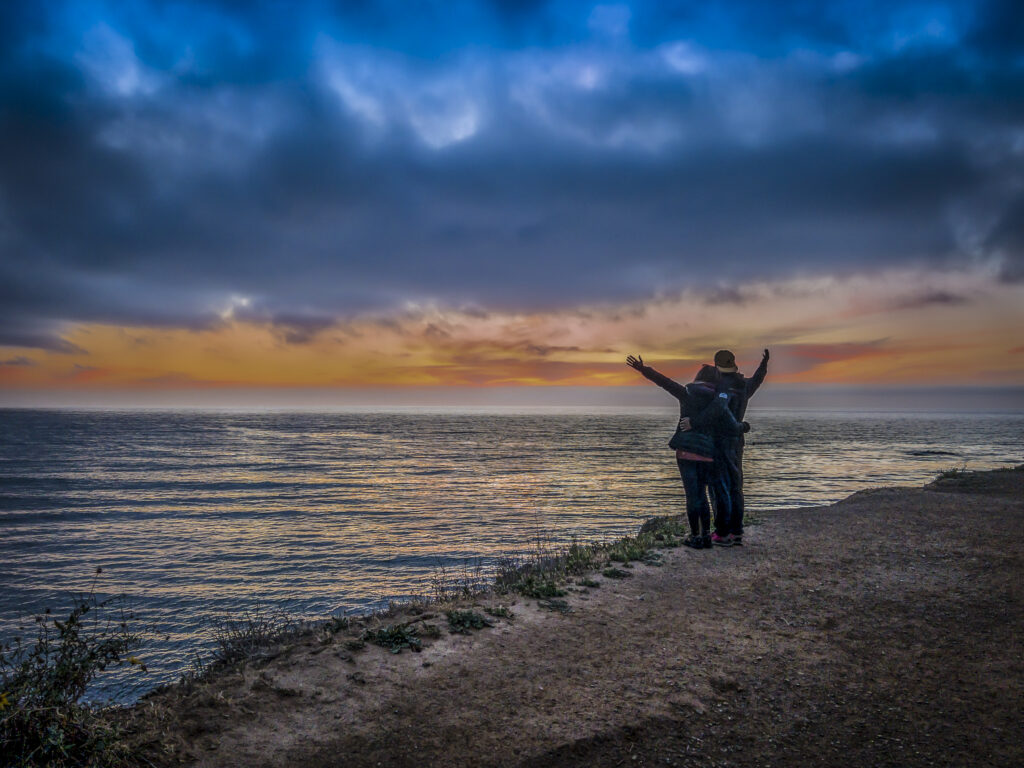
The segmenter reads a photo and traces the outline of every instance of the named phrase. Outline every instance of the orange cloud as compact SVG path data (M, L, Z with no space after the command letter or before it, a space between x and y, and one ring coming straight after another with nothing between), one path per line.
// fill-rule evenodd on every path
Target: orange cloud
M720 348L733 348L748 374L757 364L763 347L772 347L772 377L775 382L860 382L977 383L982 374L1001 383L1024 383L1024 363L1016 329L1024 326L1024 287L1003 284L980 272L934 273L904 271L844 278L807 278L747 284L708 292L691 291L648 301L526 313L463 311L428 305L409 305L398 313L333 321L275 323L226 317L221 325L201 330L124 327L97 324L70 326L64 336L69 353L0 349L0 389L191 389L241 387L557 386L638 384L638 377L622 363L626 354L637 353L677 378L688 378Z

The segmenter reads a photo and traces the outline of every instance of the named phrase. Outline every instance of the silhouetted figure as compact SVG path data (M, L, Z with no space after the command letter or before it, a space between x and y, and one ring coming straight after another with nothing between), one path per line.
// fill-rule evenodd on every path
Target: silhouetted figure
M770 355L766 348L760 364L751 378L747 379L738 370L733 352L726 350L721 350L716 353L714 359L715 365L721 376L719 390L729 394L729 407L735 418L740 421L744 419L748 401L762 384L767 372L767 366ZM724 463L729 476L729 483L731 491L732 510L730 530L726 533L731 535L732 544L742 545L743 523L745 508L742 461L745 441L743 433L730 439L724 452Z
M710 528L709 488L714 495L716 534L728 535L731 511L728 472L725 467L722 452L730 445L729 441L750 427L735 419L729 407L727 392L719 392L720 374L714 366L703 365L692 384L682 385L643 363L642 358L630 355L627 364L674 396L680 403L680 418L677 432L673 439L679 471L684 487L688 520L691 535L683 544L696 549L712 547L713 537Z

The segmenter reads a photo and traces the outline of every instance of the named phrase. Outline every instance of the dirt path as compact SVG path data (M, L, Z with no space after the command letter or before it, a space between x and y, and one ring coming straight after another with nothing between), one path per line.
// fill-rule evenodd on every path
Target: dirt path
M443 637L418 653L391 655L375 646L351 655L343 645L301 645L264 667L225 677L178 702L178 719L160 736L198 766L654 766L947 766L1024 765L1024 470L970 474L921 489L886 489L863 492L831 507L772 513L748 532L746 547L712 551L670 550L663 567L637 566L628 580L598 578L602 587L572 593L567 614L538 609L536 601L519 599L513 621L465 636Z

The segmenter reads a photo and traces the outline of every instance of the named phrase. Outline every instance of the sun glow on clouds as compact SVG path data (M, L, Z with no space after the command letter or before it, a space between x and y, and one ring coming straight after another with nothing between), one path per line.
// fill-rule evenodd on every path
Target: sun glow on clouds
M749 370L765 345L773 349L773 382L840 383L1024 384L1024 355L1020 355L1018 329L1024 325L1024 286L996 282L983 272L930 272L903 270L868 276L796 278L665 296L645 302L596 305L532 313L494 312L417 304L398 312L323 322L302 330L283 320L260 320L251 299L236 294L225 299L220 323L203 330L136 328L95 324L72 326L63 338L84 352L70 354L0 349L0 386L54 388L361 387L551 385L618 385L638 383L622 361L627 353L638 353L678 377L688 377L720 347L732 347Z

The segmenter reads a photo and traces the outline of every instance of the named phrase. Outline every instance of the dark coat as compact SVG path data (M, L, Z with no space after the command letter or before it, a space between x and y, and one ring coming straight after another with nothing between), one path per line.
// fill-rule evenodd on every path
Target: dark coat
M736 419L740 421L744 419L749 400L764 381L767 371L767 360L763 359L761 363L751 378L747 379L739 372L721 374L721 381L719 385L719 391L726 392L730 395L729 408Z
M687 417L691 419L692 428L710 435L718 446L730 438L743 434L743 425L734 417L727 399L719 397L712 385L698 382L683 385L665 376L649 366L643 366L641 372L645 377L671 394L680 402L680 419Z

